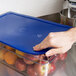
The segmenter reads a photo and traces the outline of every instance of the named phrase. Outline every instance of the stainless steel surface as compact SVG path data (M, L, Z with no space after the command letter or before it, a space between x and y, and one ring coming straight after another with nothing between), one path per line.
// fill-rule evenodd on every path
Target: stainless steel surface
M58 68L57 69L54 73L55 74L49 76L76 76L76 44L74 44L72 48L68 53L68 55L67 59L63 62L60 63L62 64L58 64ZM22 76L22 75L13 70L2 64L0 64L0 76ZM58 12L57 14L49 15L41 17L39 18L41 18L52 21L57 22L59 23L60 21L60 16Z

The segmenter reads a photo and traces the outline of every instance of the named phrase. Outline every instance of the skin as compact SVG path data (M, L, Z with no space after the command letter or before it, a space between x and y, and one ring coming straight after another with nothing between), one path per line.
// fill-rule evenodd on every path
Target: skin
M39 51L46 48L51 47L53 47L53 49L50 49L50 50L46 52L46 56L48 57L52 55L58 54L62 54L66 52L70 49L71 49L72 46L75 41L76 43L76 26L75 28L71 28L70 30L62 32L56 32L52 33L54 32L48 34L48 36L39 44L33 47L33 48L35 51Z

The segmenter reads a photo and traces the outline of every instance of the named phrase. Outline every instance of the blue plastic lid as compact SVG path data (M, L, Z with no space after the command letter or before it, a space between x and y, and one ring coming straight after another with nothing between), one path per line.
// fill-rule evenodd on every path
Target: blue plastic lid
M65 31L71 28L71 26L63 25L59 24L49 21L48 21L41 19L28 16L24 15L17 14L12 12L9 12L5 14L0 16L0 42L2 42L14 48L26 53L36 55L43 54L47 51L49 50L47 49L40 51L37 52L33 50L33 46L34 46L39 43L47 36L49 32L56 32Z

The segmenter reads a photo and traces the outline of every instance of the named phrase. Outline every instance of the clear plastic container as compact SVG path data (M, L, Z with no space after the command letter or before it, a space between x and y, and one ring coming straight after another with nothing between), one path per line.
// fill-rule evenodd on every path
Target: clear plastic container
M48 58L43 54L41 55L33 55L24 53L11 47L9 47L9 46L2 43L0 43L0 62L9 67L22 74L25 76L49 76L51 74L52 75L55 71L57 69L57 65L60 65L56 63L59 61L60 61L60 62L65 60L67 56L67 53L59 55L55 55Z

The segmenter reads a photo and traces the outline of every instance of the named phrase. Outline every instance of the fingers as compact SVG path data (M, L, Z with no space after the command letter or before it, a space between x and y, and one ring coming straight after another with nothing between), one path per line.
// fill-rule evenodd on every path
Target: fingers
M52 49L46 52L46 56L48 57L56 54L59 54L63 53L63 52L62 48L55 48L57 49Z
M32 48L36 51L39 51L41 49L41 45L39 44L35 46Z
M48 41L48 37L46 37L42 42L34 47L32 48L36 51L37 51L47 48L49 43Z
M34 47L32 48L36 51L37 51L48 48L50 44L48 35L42 42Z
M39 44L32 48L36 51L39 51L43 49L46 49L48 46L46 44L40 43L42 44Z
M34 50L37 51L51 47L51 38L53 37L53 33L50 34L49 32L49 35L39 44L33 47Z

